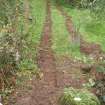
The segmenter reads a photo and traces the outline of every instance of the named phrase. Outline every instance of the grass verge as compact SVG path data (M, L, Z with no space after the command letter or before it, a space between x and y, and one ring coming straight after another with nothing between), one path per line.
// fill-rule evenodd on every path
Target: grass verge
M25 69L25 68L28 69L33 68L37 68L36 61L37 52L37 48L40 42L42 30L43 30L44 23L45 19L46 11L46 2L43 0L38 0L40 1L35 0L31 0L30 3L30 8L32 19L32 20L29 25L29 32L26 39L27 46L24 46L23 53L24 58L21 63L20 66L21 67Z
M82 57L82 54L80 52L79 46L75 45L72 44L70 40L70 36L69 32L68 32L65 24L65 20L64 18L60 13L55 7L56 6L52 6L52 14L53 28L52 26L53 32L53 45L52 47L54 51L55 51L57 55L64 55L69 57L73 56L71 57Z

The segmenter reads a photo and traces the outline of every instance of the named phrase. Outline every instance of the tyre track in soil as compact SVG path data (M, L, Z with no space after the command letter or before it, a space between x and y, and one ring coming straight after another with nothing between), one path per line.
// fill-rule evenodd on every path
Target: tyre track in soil
M53 50L51 49L52 43L52 26L51 13L51 9L49 0L45 0L47 1L46 12L46 19L45 21L43 30L42 35L41 41L38 49L37 60L38 65L40 69L43 74L43 77L38 79L39 78L34 78L32 81L32 89L30 93L27 93L27 95L23 95L22 97L18 97L15 105L58 105L58 101L57 103L59 96L62 94L63 90L62 90L65 86L69 86L72 85L70 84L74 82L78 83L75 81L71 81L70 75L66 74L63 72L57 69L56 68L57 64L56 63L56 59L55 59ZM76 84L75 88L77 86Z
M52 26L51 13L51 9L49 0L47 0L46 13L46 19L44 24L44 28L43 29L41 41L38 49L37 60L38 65L40 69L43 74L43 77L41 79L33 81L34 86L35 86L33 91L34 91L32 95L31 105L57 105L57 96L56 98L57 93L56 93L58 90L57 85L56 72L57 74L55 61L54 54L54 53L51 48L52 44Z
M20 100L14 105L58 105L58 103L57 101L59 97L62 93L63 92L62 89L66 86L71 86L76 88L80 88L82 87L82 83L84 83L84 77L79 79L75 78L77 75L77 70L76 71L71 70L73 68L75 68L74 66L72 68L71 64L73 62L69 60L64 58L64 60L60 59L60 61L58 60L60 63L57 65L57 58L55 58L53 50L51 49L52 43L52 26L51 13L51 9L49 0L47 0L46 13L46 19L45 21L43 30L42 35L41 41L38 49L37 60L38 65L42 73L43 73L43 77L38 79L36 78L35 77L32 81L32 90L27 96L23 96L23 98L20 97L18 100ZM71 73L65 72L66 69L70 69ZM65 68L62 71L61 69L63 68L63 64ZM63 62L61 64L61 61L65 61ZM59 67L58 65L59 65L61 66ZM78 66L77 68L75 69L78 69ZM75 74L76 72L76 76Z
M80 84L81 81L76 79L74 81L71 76L72 75L69 75L57 69L56 70L57 65L56 62L56 58L55 58L53 50L51 49L52 43L52 26L51 13L51 9L49 0L47 2L47 14L45 23L44 28L42 34L41 42L39 46L38 53L37 57L38 65L40 69L43 73L43 78L40 79L42 80L33 81L34 86L35 86L33 91L34 91L31 97L32 97L31 100L30 105L58 105L57 101L60 95L63 91L61 90L66 86L73 86L77 88L79 88L81 87Z
M80 37L78 33L76 33L76 30L74 26L72 21L72 17L67 14L59 4L55 7L60 11L61 15L65 18L65 24L68 31L71 37L71 42L75 44L76 43L80 44L79 43L80 39L79 41Z
M66 76L66 79L63 80L67 82L63 82L68 86L71 86L75 88L83 88L83 84L86 83L87 83L88 79L87 77L83 75L80 69L81 69L81 63L74 63L72 59L71 62L67 60L65 60L65 62L69 62L70 65L75 64L73 65L77 65L72 67L71 65L71 70L69 73L71 75L67 75L67 74L63 77L65 78ZM71 19L73 17L68 16L68 15L59 4L56 6L57 9L65 19L65 25L67 29L67 30L69 33L71 37L71 42L75 44L77 43L80 44L81 38L79 41L80 36L78 35L77 37L78 32L77 34ZM76 78L78 74L79 75L81 76L78 78ZM74 69L73 71L72 68L75 68L75 66L77 70Z
M58 3L57 8L61 13L64 17L65 19L65 24L69 33L70 33L71 38L71 42L75 44L79 44L80 46L80 51L85 54L88 55L92 56L94 59L98 59L101 55L102 56L104 57L105 53L104 55L100 45L96 43L90 43L84 40L84 39L80 33L76 31L79 31L77 30L76 30L72 21L72 17L67 14L68 13L64 11L62 7L61 7Z
M51 11L51 5L49 1L50 0L47 0L47 7L46 9L47 13L43 31L42 34L42 36L40 44L38 49L37 62L39 67L43 74L43 78L42 76L41 80L33 81L34 87L35 85L34 90L34 92L31 97L32 97L31 100L31 104L29 105L58 105L58 99L61 93L64 86L63 81L62 83L63 77L63 76L62 72L57 71L56 66L56 60L54 54L54 53L51 47L52 47L52 28Z

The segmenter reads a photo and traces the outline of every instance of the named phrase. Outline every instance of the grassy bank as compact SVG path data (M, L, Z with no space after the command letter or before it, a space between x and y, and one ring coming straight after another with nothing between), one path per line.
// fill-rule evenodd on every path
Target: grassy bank
M53 28L52 26L53 32L53 44L52 48L53 48L57 55L65 55L71 57L69 56L76 57L74 56L79 57L80 57L82 56L80 52L79 46L76 46L72 45L69 32L67 30L65 23L65 19L55 7L54 5L52 8L52 14Z
M64 5L66 6L63 6L64 10L68 13L68 15L72 16L72 20L74 24L74 25L77 29L78 27L80 32L81 33L86 41L91 42L99 43L101 46L103 51L105 51L105 47L104 45L105 39L105 35L104 37L105 33L105 26L104 22L100 22L95 20L94 21L91 15L89 10L85 9L84 10L82 9L73 8L68 5Z

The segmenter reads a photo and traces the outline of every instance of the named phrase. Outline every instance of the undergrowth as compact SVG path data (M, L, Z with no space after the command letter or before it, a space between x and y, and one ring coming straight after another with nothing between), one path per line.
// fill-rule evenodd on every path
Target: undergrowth
M64 91L63 95L60 97L59 101L60 105L100 105L100 103L97 97L88 91L86 90L81 89L83 90L71 88L65 88Z

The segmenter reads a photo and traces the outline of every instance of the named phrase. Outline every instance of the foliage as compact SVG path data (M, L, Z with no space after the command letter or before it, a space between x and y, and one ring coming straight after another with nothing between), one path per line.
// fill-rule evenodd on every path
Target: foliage
M64 4L68 4L74 6L79 6L81 2L81 0L58 0L59 3Z
M90 9L90 10L92 14L93 18L99 21L105 21L105 0L81 0L81 3L82 7Z
M14 20L16 17L15 18L16 14L15 16L16 8L18 8L19 9L21 4L23 3L19 0L0 0L0 11L1 9L0 14L0 25L4 25L5 23L5 25L9 22L15 21Z
M105 103L105 79L103 80L97 80L95 86L95 87L97 90L97 95L101 103L101 105L104 105Z
M93 1L92 5L90 9L93 14L93 15L96 20L103 21L101 20L105 21L105 0L94 0L94 3Z
M105 67L101 66L97 66L96 69L98 72L101 72L105 74Z
M86 90L81 89L83 90L81 90L72 88L65 88L63 95L60 97L59 102L60 100L60 105L100 105L100 103L96 96L95 96L91 93Z
M24 60L20 62L19 67L19 69L24 71L25 70L29 70L34 71L32 70L37 69L36 65L34 64L35 63L29 60L25 59Z

